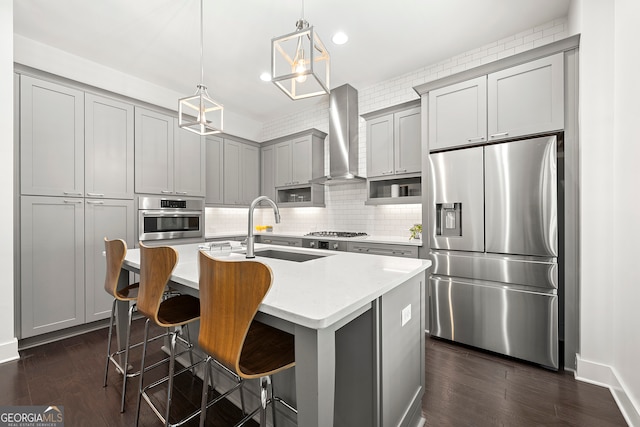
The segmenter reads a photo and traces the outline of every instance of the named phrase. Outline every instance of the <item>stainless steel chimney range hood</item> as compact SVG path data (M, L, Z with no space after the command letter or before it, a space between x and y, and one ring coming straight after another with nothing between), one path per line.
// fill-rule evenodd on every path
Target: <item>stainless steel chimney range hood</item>
M324 177L314 179L312 182L327 185L360 182L364 182L365 178L358 176L359 147L358 128L358 98L356 89L346 84L331 90L330 95L329 118L329 158L330 162L329 175Z

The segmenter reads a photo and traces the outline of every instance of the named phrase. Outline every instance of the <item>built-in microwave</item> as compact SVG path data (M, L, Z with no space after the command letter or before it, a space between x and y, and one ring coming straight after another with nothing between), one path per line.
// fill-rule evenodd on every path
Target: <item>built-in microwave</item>
M139 240L143 242L149 241L187 239L191 241L198 240L204 240L204 199L159 196L155 197L151 196L139 196L138 201L138 226Z

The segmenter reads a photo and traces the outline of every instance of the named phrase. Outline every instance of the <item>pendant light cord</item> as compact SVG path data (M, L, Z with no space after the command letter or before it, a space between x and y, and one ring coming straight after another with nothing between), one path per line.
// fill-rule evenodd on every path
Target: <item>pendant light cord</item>
M205 0L200 0L200 41L201 47L200 51L201 73L201 85L204 86L204 51L203 22L203 1Z

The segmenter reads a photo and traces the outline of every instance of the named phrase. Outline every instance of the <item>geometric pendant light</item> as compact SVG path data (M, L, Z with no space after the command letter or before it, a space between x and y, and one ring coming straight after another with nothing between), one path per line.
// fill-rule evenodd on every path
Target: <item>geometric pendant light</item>
M179 127L191 131L200 135L208 135L222 132L223 128L223 105L211 99L204 84L204 62L203 57L204 53L203 34L203 0L200 0L200 41L201 83L197 85L197 89L195 95L179 99Z
M272 65L271 69L272 81L293 100L301 99L330 93L330 55L314 29L304 18L304 0L303 0L302 9L302 16L296 23L296 31L271 40L271 49Z

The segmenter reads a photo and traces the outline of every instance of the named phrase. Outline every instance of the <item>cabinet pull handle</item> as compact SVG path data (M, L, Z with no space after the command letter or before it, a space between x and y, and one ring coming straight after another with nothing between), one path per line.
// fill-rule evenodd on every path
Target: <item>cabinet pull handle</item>
M63 202L69 204L78 204L82 203L82 200L72 200L64 199Z
M66 191L62 193L65 195L73 195L82 196L82 193L80 192L70 192Z
M467 141L470 142L479 142L484 140L485 139L484 136L478 136L480 137L468 138ZM492 136L493 138L493 135Z
M102 193L95 193L87 192L87 196L90 197L104 197L104 194Z
M161 193L164 194L170 194L173 192L169 190L161 190Z
M104 202L102 201L95 201L87 200L86 202L87 204L100 205L104 205Z
M405 172L408 170L406 169L397 169L396 172Z
M502 132L504 133L499 133L491 135L490 134L490 138L495 138L503 136L506 136L510 134L507 132Z
M186 191L180 192L176 191L175 193L181 195L187 195L188 193Z

